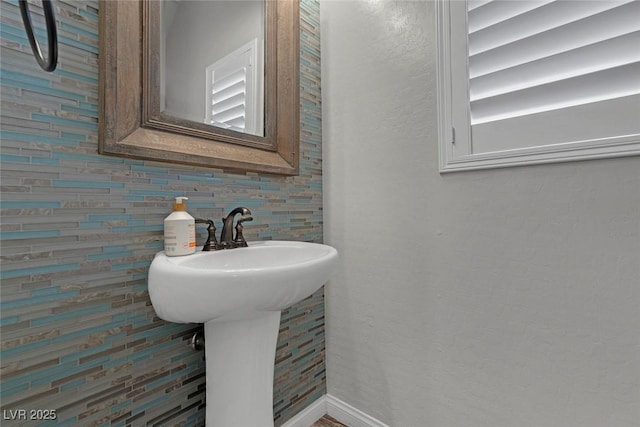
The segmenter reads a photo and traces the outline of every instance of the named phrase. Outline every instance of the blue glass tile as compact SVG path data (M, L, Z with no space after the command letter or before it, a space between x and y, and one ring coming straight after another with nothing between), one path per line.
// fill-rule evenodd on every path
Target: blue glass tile
M49 346L50 344L49 340L41 340L43 341L38 341L15 347L10 348L8 349L0 350L0 358L7 358L16 354L23 353L28 354L33 351Z
M132 415L135 415L148 409L155 406L160 404L168 399L169 399L170 395L164 395L159 398L153 400L145 404L140 405L132 409Z
M27 156L12 155L4 154L0 154L0 161L2 162L19 163L29 163L31 159Z
M91 314L99 312L105 312L111 310L111 304L104 304L84 308L63 313L51 315L45 318L33 319L31 321L31 326L37 326L57 322L64 320L76 318L87 314Z
M0 202L0 206L7 209L14 208L20 209L35 208L61 208L61 203L57 201L30 201L26 200L22 201L10 201L2 200Z
M90 122L79 120L57 117L34 113L32 115L32 119L41 121L53 124L57 124L72 127L78 127L83 128L89 130L93 130L97 131L97 122Z
M52 273L70 270L74 270L78 268L77 262L72 264L63 264L47 266L33 267L10 270L2 270L0 273L0 278L5 279L14 278L24 276L43 274Z
M94 181L80 181L62 180L58 179L56 180L52 180L52 185L55 187L66 187L89 188L124 188L124 183L115 182L109 181L110 182Z
M72 25L66 22L60 22L60 29L68 30L70 32L82 35L86 37L91 38L97 41L98 41L98 35L94 32L86 30L77 26Z
M20 319L19 316L8 316L10 317L1 318L0 321L0 326L6 326L17 323L19 320Z
M77 387L86 383L86 378L80 378L64 384L60 386L60 391L64 392L65 391L73 389Z

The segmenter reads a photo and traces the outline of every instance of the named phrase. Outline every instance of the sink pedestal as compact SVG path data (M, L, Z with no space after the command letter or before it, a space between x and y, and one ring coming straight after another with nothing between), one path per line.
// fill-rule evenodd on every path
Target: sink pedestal
M251 319L213 320L204 324L205 336L206 378L206 427L273 427L273 380L275 356L280 320L280 311L257 312Z

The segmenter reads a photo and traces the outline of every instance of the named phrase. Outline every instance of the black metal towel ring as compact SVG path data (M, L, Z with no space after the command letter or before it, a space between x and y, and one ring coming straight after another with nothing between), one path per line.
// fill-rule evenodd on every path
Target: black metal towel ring
M53 6L51 0L42 0L42 4L44 13L47 31L48 45L48 57L46 61L44 58L38 42L35 36L31 21L31 17L27 0L20 0L19 2L22 18L29 41L34 55L39 65L44 71L51 72L56 70L58 53L57 33Z

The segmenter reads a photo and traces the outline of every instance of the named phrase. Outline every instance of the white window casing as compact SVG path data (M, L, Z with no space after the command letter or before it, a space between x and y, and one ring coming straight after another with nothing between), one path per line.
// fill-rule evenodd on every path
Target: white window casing
M441 172L609 157L640 155L640 0L468 0L437 0L438 74L438 105Z

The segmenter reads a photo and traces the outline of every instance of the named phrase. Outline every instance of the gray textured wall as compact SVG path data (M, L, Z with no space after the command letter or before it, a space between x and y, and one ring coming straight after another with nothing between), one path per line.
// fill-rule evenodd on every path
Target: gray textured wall
M438 170L434 3L430 1L321 1L326 240L341 252L341 268L327 287L327 392L392 426L451 427L640 426L640 355L638 345L640 317L640 158L623 158L439 175Z

